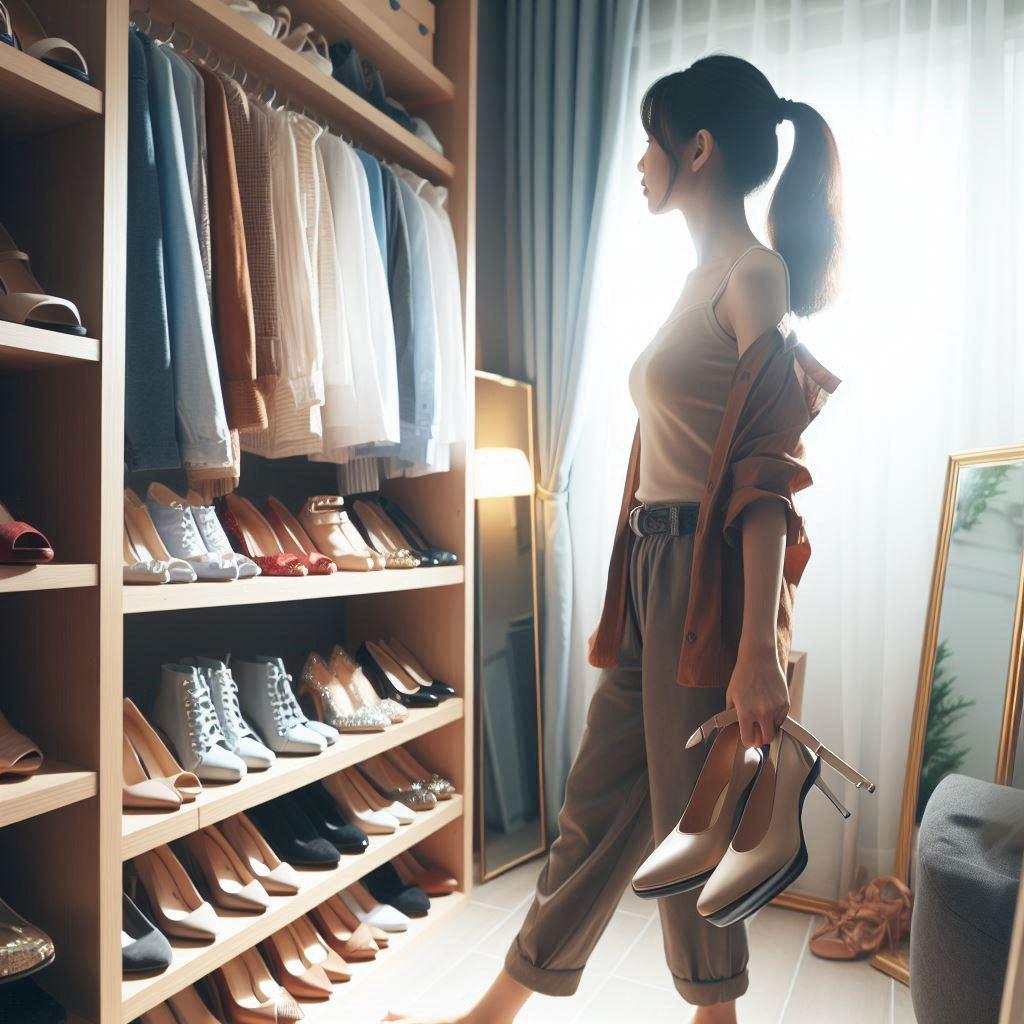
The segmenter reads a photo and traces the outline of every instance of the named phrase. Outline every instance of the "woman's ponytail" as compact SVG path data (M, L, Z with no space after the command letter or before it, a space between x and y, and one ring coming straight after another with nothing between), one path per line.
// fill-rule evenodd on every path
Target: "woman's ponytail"
M783 256L789 269L792 309L800 316L812 315L828 304L839 293L842 240L842 208L841 167L834 137L827 123L813 107L805 103L779 99L779 113L793 122L795 136L792 152L776 188L768 211L767 230L771 245Z

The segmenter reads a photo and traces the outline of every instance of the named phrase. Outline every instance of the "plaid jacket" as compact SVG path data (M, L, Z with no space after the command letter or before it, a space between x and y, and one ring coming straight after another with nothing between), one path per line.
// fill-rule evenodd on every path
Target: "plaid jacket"
M706 490L700 502L685 622L680 624L681 648L676 680L683 686L727 687L735 665L743 618L743 588L741 511L752 502L764 498L781 501L786 511L787 536L776 631L780 665L787 665L790 651L795 590L812 552L802 518L793 505L793 495L813 482L804 460L802 433L840 383L787 328L785 319L758 337L739 358L711 459ZM616 665L627 608L628 567L635 536L627 521L630 511L641 503L634 497L639 481L640 436L637 428L629 461L609 569L603 609L589 662L597 668Z

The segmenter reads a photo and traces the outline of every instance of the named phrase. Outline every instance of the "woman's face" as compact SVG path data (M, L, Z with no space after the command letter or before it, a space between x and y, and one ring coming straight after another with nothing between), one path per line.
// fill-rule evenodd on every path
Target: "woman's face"
M648 136L646 148L636 167L641 173L641 182L650 212L658 213L673 209L672 196L665 198L671 177L671 164L668 156L655 138Z

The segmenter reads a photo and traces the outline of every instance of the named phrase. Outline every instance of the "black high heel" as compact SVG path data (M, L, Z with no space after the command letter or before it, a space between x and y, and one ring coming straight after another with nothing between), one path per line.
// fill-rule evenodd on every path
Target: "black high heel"
M379 695L396 701L408 707L436 707L440 702L438 695L421 687L414 691L405 687L399 675L393 670L399 667L388 654L376 644L364 642L359 648L356 657L365 674Z

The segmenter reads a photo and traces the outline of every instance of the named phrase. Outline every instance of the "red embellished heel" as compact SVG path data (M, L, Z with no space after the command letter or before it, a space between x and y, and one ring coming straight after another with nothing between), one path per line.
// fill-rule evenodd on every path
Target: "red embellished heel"
M244 554L257 563L266 576L306 576L310 572L299 556L284 551L270 525L257 509L249 500L232 493L220 499L219 513L223 523Z

